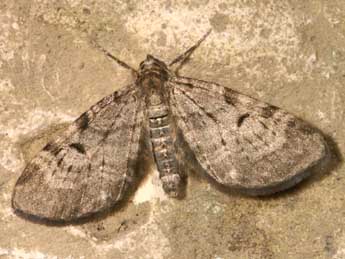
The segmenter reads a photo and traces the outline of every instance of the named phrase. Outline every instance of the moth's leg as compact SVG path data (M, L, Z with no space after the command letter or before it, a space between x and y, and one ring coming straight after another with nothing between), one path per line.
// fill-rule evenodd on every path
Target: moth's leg
M108 57L115 61L116 62L121 66L129 70L137 76L138 74L137 70L136 70L123 61L119 59L113 55L108 51L97 43L98 42L92 41L91 40L91 44L101 51Z
M182 54L180 55L171 62L169 64L170 69L172 70L177 74L178 72L186 62L194 51L196 49L200 46L200 45L207 37L211 32L211 28L199 41ZM173 65L176 65L174 69Z

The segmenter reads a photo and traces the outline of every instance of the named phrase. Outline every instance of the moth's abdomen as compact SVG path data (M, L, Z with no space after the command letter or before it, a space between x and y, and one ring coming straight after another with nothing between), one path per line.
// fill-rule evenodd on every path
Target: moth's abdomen
M174 126L168 106L161 101L157 96L152 96L148 109L148 115L152 148L154 157L163 185L165 192L172 196L178 196L181 179L179 173L178 164L176 158L176 150L174 145L175 139Z

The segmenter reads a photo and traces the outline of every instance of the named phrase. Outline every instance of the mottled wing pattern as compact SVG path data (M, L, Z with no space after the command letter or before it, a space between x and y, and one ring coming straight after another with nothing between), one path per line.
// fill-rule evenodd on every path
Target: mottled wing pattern
M216 84L188 78L178 77L172 79L169 83L171 108L177 123L177 125L189 147L194 153L196 159L207 174L211 176L214 180L222 185L240 190L251 195L264 195L285 189L297 183L310 174L308 169L322 159L327 151L327 146L322 136L303 121L288 113L274 106L270 105Z
M14 191L12 201L13 207L18 211L41 218L66 221L77 219L111 207L123 198L125 192L134 175L135 167L139 149L139 141L144 110L142 99L137 97L138 92L136 87L132 85L114 93L104 98L79 117L58 139L47 144L43 149L27 166L17 182Z

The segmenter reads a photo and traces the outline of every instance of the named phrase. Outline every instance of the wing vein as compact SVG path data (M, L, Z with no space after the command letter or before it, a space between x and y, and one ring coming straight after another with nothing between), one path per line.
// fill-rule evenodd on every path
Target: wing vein
M216 173L215 174L214 170L211 165L208 161L208 160L204 154L201 154L202 157L204 161L207 165L207 168L205 170L207 169L211 171L212 172L207 172L214 177L216 179L220 180ZM176 97L174 94L175 89L178 89L173 87L172 88L173 94L171 95L173 98L175 104L175 108L176 108L178 113L179 113L181 119L185 118L182 114L181 109L178 107ZM196 148L200 150L200 148L197 141L194 137L192 137L195 144ZM184 123L186 127L190 130L191 130L187 123Z
M181 93L194 103L200 110L216 124L218 133L221 138L222 143L224 143L225 150L228 151L230 150L226 147L226 143L224 139L224 135L222 134L221 127L217 118L211 113L206 111L206 109L200 105L189 95L185 91L181 90L183 89L175 88L181 91Z
M120 190L116 199L116 200L120 199L123 194L123 191L125 187L128 176L129 170L130 172L129 167L130 157L132 157L131 153L133 152L132 148L133 142L134 133L138 124L137 118L138 120L139 106L141 105L141 101L137 99L136 99L138 103L135 110L134 118L132 128L130 132L131 136L130 137L129 146L127 156L126 167L127 169L125 173L124 172L123 180L121 185ZM138 144L139 146L139 143Z

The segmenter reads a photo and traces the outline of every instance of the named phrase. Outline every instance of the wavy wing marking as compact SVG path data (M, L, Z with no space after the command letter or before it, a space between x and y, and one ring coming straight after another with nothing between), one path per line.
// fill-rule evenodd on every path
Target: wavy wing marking
M208 174L216 181L222 185L241 190L252 195L264 195L285 189L299 182L310 173L309 168L319 162L326 155L327 147L323 137L311 127L301 120L277 107L268 104L216 84L188 78L178 77L170 81L171 97L171 109L187 144L194 153L196 159L204 170Z
M137 161L139 149L139 141L143 117L143 104L137 94L135 87L131 86L114 93L104 98L79 117L58 139L47 144L44 148L27 166L17 182L13 193L12 204L14 209L30 215L51 220L59 220L68 221L87 216L111 207L123 198L125 192L135 173L135 166Z

